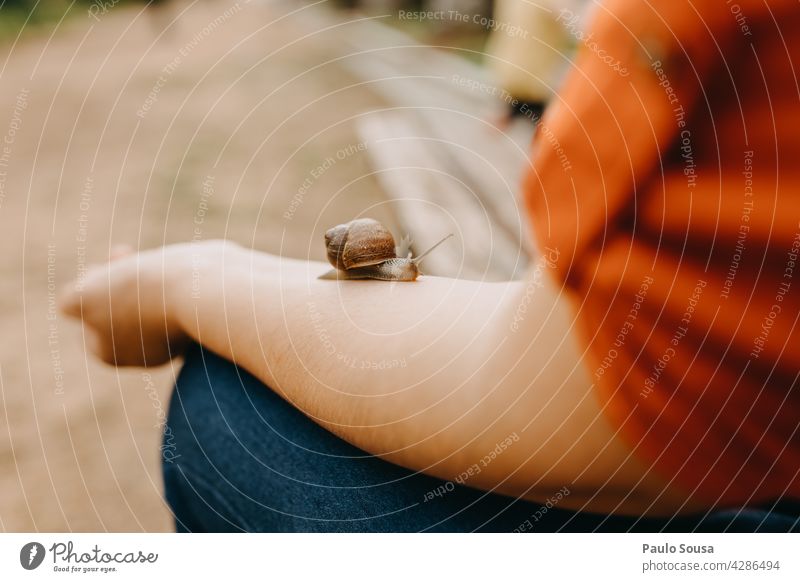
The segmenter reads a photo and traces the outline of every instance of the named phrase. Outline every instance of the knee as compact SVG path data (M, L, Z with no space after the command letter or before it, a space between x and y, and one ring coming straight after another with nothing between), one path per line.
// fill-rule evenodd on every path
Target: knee
M242 381L251 381L233 364L194 345L188 352L171 398L161 446L161 460L166 499L173 511L178 531L236 531L249 528L246 520L230 501L232 494L230 477L243 462L233 429L246 399L242 387Z
M182 464L194 469L198 463L207 468L208 463L213 465L217 459L224 458L224 450L235 438L232 429L244 405L240 400L246 400L241 386L246 377L234 364L197 346L193 346L187 353L184 365L178 377L170 402L162 443L162 465ZM216 454L221 448L222 456Z

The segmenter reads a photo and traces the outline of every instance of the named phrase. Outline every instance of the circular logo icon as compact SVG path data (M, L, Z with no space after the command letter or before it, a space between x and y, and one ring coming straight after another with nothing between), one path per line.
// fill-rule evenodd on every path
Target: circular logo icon
M29 542L23 546L20 552L20 562L23 568L27 570L32 570L41 565L45 557L45 549L43 545L37 542Z

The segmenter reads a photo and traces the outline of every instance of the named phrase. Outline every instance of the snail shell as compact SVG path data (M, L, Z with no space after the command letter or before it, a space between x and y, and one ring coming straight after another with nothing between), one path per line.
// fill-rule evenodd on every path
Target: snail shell
M396 258L395 243L393 236L382 224L373 219L363 218L335 226L327 231L325 235L325 240L328 260L337 269L346 271L354 268L365 267L383 262L390 259Z
M418 257L413 258L408 250L410 242L407 238L403 239L400 248L396 250L393 236L384 226L374 219L364 218L338 225L328 230L325 235L327 258L336 270L325 274L322 278L335 279L373 279L391 281L415 281L421 273L418 266L421 259L450 236L446 237Z

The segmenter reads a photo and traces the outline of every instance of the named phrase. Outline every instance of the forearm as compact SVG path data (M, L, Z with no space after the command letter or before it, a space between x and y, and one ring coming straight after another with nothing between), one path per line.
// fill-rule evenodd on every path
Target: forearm
M509 427L480 436L476 420L494 420L502 413L485 397L491 388L489 365L495 313L509 287L426 277L414 283L392 283L372 281L338 282L316 278L331 267L320 263L282 260L253 253L247 261L226 261L225 273L201 274L193 300L178 302L181 324L191 336L208 347L242 365L301 410L337 434L372 453L384 455L395 462L447 476L466 461L460 459L471 440L487 451L514 431Z

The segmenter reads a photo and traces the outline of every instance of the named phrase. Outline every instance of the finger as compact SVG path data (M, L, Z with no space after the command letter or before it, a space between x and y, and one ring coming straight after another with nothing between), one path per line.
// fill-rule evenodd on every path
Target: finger
M82 313L82 296L74 285L62 292L58 299L58 306L62 314L71 317L80 318Z
M133 247L128 244L120 244L116 245L113 245L110 250L110 261L114 261L129 255L133 253L134 251Z
M88 326L84 326L84 340L87 353L92 355L99 360L108 365L117 366L117 355L109 337Z
M103 359L104 351L99 335L96 331L84 327L84 338L86 351L98 358Z

